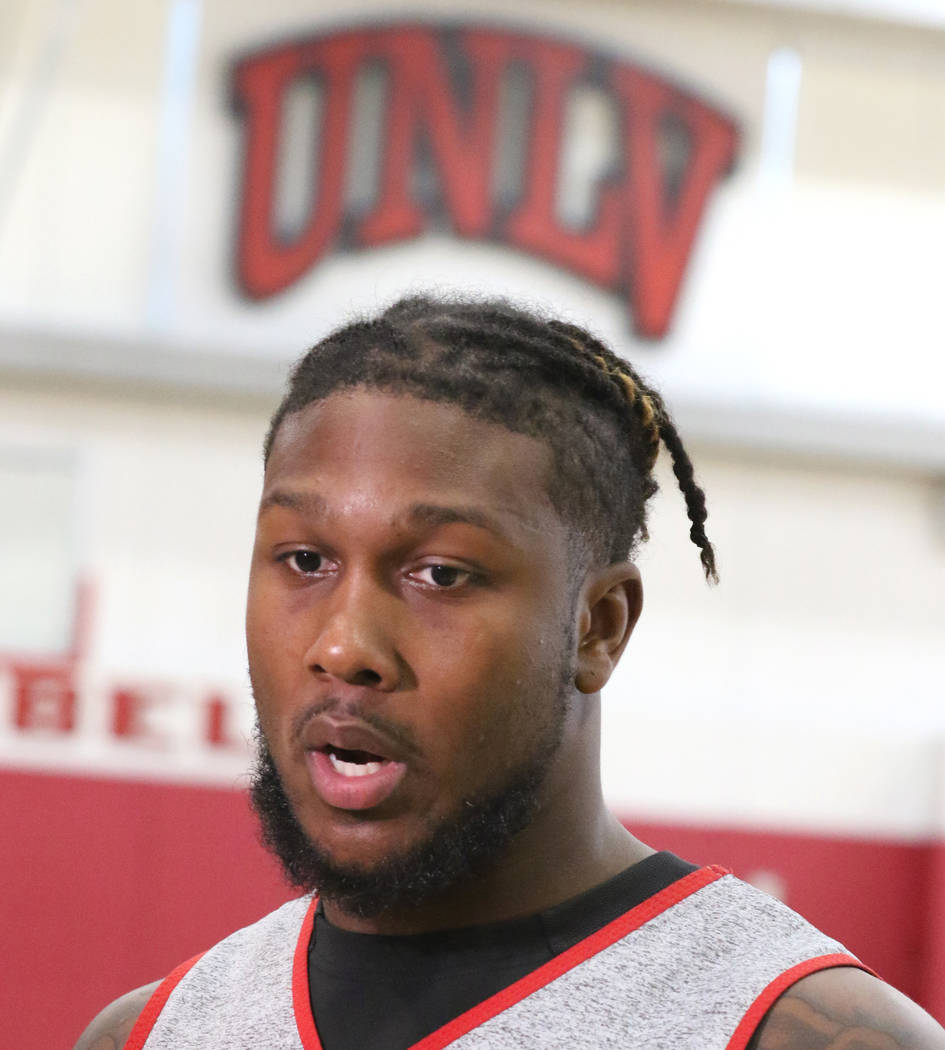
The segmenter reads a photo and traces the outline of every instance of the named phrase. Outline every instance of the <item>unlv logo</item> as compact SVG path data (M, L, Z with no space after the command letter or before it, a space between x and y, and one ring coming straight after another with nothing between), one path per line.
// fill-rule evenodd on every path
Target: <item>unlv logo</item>
M261 300L287 289L333 249L370 247L414 237L430 228L448 229L460 237L492 240L548 260L626 298L638 334L657 339L667 331L694 238L711 192L733 164L737 135L733 121L693 95L639 67L558 40L486 28L414 25L361 28L294 42L247 56L234 69L232 90L245 124L245 156L239 220L237 274L243 290ZM282 165L293 138L286 128L289 98L301 86L310 89L311 170L305 188L304 205L288 228L278 217Z

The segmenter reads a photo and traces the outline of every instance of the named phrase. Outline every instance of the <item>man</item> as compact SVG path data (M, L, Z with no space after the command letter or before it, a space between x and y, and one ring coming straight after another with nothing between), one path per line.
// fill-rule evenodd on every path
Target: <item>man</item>
M408 299L378 318L341 328L299 363L265 442L266 470L250 579L247 626L251 676L259 717L259 753L253 796L267 842L305 896L224 941L162 982L124 996L95 1019L77 1047L380 1050L529 1047L744 1048L945 1048L945 1030L789 909L716 868L698 869L635 840L603 806L599 773L599 693L620 657L642 607L641 583L630 556L646 533L645 512L659 445L668 447L706 575L716 576L703 495L662 400L626 363L581 329L503 305Z

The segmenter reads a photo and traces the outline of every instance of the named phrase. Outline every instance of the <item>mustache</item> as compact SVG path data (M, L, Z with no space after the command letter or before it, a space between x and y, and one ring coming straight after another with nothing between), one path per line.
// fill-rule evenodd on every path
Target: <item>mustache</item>
M370 706L354 701L329 697L309 704L293 718L291 726L291 738L297 742L310 721L319 716L328 715L360 722L397 745L401 751L412 757L420 757L421 750L413 733L410 729L381 715Z

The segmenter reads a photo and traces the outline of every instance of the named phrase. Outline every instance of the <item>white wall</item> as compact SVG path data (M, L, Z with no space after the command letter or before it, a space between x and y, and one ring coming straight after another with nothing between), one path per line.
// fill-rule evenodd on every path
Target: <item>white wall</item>
M653 516L653 539L640 557L647 597L643 617L605 700L605 766L609 795L627 810L659 818L692 819L909 835L944 826L945 808L940 800L945 713L945 537L934 507L942 492L928 476L846 467L840 464L732 457L697 448L699 472L710 500L709 533L719 547L721 585L714 590L700 585L697 561L689 548L684 511L668 477Z

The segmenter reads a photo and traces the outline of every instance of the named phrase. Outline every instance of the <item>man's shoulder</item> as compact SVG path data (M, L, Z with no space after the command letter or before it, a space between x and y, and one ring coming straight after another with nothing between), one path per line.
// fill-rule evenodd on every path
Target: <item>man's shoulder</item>
M138 988L119 997L107 1006L96 1016L83 1033L76 1044L74 1050L121 1050L129 1036L139 1016L154 992L162 982L158 981Z
M814 1047L830 1050L855 1046L860 1050L945 1050L945 1030L917 1005L895 989L864 971L853 967L836 967L815 973L800 980L783 994L770 1009L748 1045L748 1050L809 1050Z

